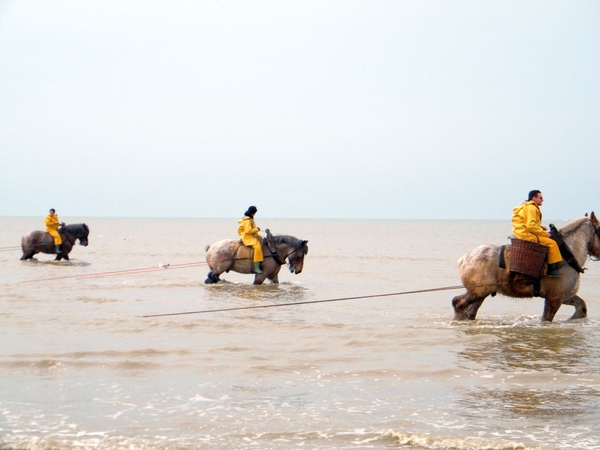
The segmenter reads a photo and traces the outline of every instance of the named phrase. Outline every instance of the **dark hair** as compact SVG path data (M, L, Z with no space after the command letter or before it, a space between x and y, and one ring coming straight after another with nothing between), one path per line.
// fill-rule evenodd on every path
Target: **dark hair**
M49 209L49 212L55 212L55 210L56 209L53 208Z
M249 206L247 210L244 215L247 216L251 216L257 212L257 208L254 206Z
M533 190L529 192L528 196L528 200L530 201L539 194L542 192L539 190Z

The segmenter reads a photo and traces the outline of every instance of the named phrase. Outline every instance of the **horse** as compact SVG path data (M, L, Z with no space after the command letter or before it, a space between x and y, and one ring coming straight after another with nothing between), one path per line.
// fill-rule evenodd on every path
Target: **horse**
M551 322L562 304L574 306L576 311L572 318L586 317L587 309L584 301L576 295L579 285L579 276L583 266L589 256L600 259L600 224L593 211L590 216L581 217L566 224L560 231L564 242L571 251L573 258L572 264L563 263L560 269L564 276L558 277L543 276L539 279L515 274L499 266L501 246L495 245L482 245L461 257L457 262L460 272L460 278L467 292L453 298L454 320L474 320L480 307L488 295L499 293L509 297L528 298L539 296L545 299L542 321Z
M304 257L308 252L307 240L301 240L289 235L271 235L267 229L267 238L261 240L264 259L261 265L262 274L256 272L253 284L258 285L262 284L266 279L275 284L279 283L278 275L282 265L287 261L290 272L294 274L301 274L303 267ZM206 247L206 260L210 270L204 283L211 284L217 283L222 280L218 277L224 272L233 271L244 274L254 273L253 269L251 247L246 247L238 240L224 239Z
M61 253L55 253L55 246L53 237L49 233L39 230L31 231L22 237L21 244L23 254L20 260L24 260L31 259L36 253L56 254L55 260L59 261L62 259L69 260L69 254L78 239L80 245L87 246L88 244L89 227L84 223L72 224L63 226L58 230L62 240L61 249Z

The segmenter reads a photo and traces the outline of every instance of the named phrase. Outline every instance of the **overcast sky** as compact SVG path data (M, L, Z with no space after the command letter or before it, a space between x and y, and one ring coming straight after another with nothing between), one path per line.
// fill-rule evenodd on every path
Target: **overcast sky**
M544 194L543 218L570 219L600 207L600 1L375 1L327 0L309 1L170 1L138 0L66 1L0 0L0 216L44 216L54 206L61 217L90 216L238 217L253 203L263 218L321 218L510 219L511 208L524 200L529 190L540 189Z

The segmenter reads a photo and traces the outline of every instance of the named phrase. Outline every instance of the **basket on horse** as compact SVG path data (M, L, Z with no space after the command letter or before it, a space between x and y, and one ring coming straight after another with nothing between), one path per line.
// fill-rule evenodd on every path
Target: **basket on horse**
M536 278L540 276L546 260L549 247L541 244L520 239L513 238L515 239L511 239L512 246L511 250L510 269L513 272L519 273L531 276Z

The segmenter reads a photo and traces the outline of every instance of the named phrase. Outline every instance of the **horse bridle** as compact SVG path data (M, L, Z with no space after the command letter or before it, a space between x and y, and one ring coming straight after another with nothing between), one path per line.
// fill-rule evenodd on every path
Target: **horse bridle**
M283 257L283 258L280 257L278 253L271 253L271 255L267 255L272 257L274 257L273 258L277 264L282 265L286 264L286 261L290 255L294 253L299 250L301 249L299 248L295 248L297 249L294 249Z
M600 240L600 227L596 227L592 221L590 219L590 222L593 228L595 233L598 237ZM593 239L592 242L591 241L590 245L593 245Z

